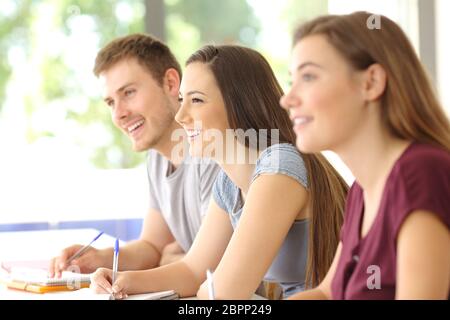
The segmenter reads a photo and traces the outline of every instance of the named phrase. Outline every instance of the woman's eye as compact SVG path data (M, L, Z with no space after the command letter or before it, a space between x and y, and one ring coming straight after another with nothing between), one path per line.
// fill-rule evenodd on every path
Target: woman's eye
M195 103L201 103L204 101L198 98L192 98L192 102Z
M306 73L302 75L302 79L305 81L311 81L315 79L316 77L313 75L309 73Z

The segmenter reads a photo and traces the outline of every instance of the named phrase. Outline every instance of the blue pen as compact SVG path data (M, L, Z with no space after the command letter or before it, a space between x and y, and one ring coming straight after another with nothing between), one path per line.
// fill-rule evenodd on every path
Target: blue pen
M111 285L112 285L115 283L117 271L118 271L118 267L119 249L119 240L120 239L116 238L114 249L113 264L112 276L112 280ZM114 293L111 293L110 298L110 300L115 300L115 298Z
M90 243L86 245L81 248L67 260L66 264L68 265L73 260L79 257L80 256L92 246L93 242L94 242L105 232L101 231Z

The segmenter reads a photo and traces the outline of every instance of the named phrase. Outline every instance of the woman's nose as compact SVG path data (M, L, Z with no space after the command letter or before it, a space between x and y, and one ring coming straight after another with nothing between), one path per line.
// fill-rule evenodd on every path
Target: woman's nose
M178 111L175 116L175 120L181 125L183 126L187 123L189 122L189 118L190 118L188 111L185 109L187 109L183 103L181 101Z
M280 98L280 106L287 111L296 106L299 104L299 100L298 97L295 96L291 88L287 93Z

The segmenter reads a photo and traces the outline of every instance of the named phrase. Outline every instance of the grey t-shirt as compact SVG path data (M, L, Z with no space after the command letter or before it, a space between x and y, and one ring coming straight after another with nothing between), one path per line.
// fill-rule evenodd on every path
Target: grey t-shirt
M309 220L296 220L291 227L275 259L266 274L263 280L279 283L283 290L283 296L287 297L297 292L304 290L308 242L308 232ZM301 155L298 151L292 144L283 143L273 145L264 150L258 158L252 178L252 182L259 176L263 174L283 174L293 178L300 184L306 188L308 184L307 179L307 171ZM224 171L221 171L217 177L213 190L214 199L219 206L229 214L234 229L237 228L243 209L244 204L241 198L239 189L229 178ZM275 193L282 192L282 190L274 190ZM276 213L272 216L276 219Z
M192 158L188 153L182 164L171 173L171 165L167 159L154 150L149 150L147 157L147 167L149 183L150 203L150 207L159 211L163 216L173 236L185 252L189 250L200 227L203 217L206 213L208 207L213 185L220 168L215 162L208 160L203 160Z

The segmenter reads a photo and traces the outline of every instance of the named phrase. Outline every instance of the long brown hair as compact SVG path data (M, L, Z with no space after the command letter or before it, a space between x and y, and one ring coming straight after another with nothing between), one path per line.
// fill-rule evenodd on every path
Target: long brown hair
M268 134L266 144L270 146L272 142L270 129L279 129L279 138L277 142L281 143L285 142L295 145L295 135L288 114L279 107L279 100L283 95L283 91L276 78L269 64L261 54L254 50L240 46L230 45L214 46L210 45L202 48L189 57L186 63L201 62L207 64L215 77L223 97L229 123L232 129L241 129L245 131L253 128L257 131L266 129ZM308 180L308 187L312 216L310 220L308 248L308 259L306 273L306 285L315 287L323 279L331 264L339 241L339 234L343 219L344 206L348 187L343 179L322 154L301 154L307 170ZM250 142L244 141L246 147L251 147Z
M365 12L356 12L348 15L330 15L317 18L300 26L295 32L293 41L294 45L307 36L316 35L325 35L328 41L349 63L355 70L363 70L376 63L383 67L387 75L386 89L381 98L382 121L392 134L401 139L410 140L434 145L450 151L450 122L437 99L429 79L424 68L406 35L397 24L386 17ZM367 25L369 20L375 17L380 20L380 29L370 29Z

